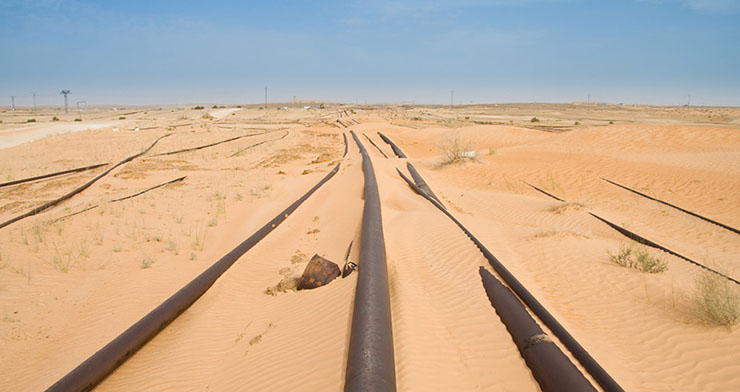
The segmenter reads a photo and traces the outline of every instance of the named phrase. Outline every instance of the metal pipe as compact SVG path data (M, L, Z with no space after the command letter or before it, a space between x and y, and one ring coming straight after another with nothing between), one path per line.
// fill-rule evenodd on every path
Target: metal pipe
M346 370L345 391L396 391L396 386L393 339L389 289L385 247L383 233L380 202L377 183L372 164L366 150L355 133L350 131L362 155L364 179L364 203L358 277L353 308L352 322Z
M550 339L530 315L524 306L514 294L489 272L484 267L480 267L479 272L485 290L491 304L506 327L522 357L531 371L534 377L544 392L596 391L591 384L578 369Z
M218 278L246 252L273 230L318 189L338 172L340 165L338 165L305 194L269 222L177 292L85 361L48 388L48 392L89 391L186 310L214 284Z
M454 216L435 200L426 194L415 184L404 178L415 191L424 197L452 220L474 243L495 270L514 292L553 333L565 346L605 391L623 392L622 388L600 365L547 310L482 243L457 220Z

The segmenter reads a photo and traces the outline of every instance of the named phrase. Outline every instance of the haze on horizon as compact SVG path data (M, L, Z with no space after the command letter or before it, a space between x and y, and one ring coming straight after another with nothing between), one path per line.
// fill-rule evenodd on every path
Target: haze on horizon
M61 105L60 89L71 89L70 102L85 100L89 105L117 104L260 103L267 85L270 102L309 99L354 103L411 102L422 104L449 103L451 89L457 103L526 102L559 102L592 101L683 106L691 93L691 104L738 106L740 101L740 5L737 0L632 0L618 1L554 0L382 0L333 2L282 1L247 4L236 1L132 1L112 3L76 0L1 0L0 9L0 106L10 106L10 96L15 96L16 106L32 106L32 91L37 93L37 105Z

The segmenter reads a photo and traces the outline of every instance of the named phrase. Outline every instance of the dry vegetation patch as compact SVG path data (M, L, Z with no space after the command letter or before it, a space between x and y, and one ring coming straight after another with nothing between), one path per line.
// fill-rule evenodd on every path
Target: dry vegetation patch
M695 289L692 298L695 308L695 312L699 319L708 325L732 327L740 322L740 287L721 276L710 272L704 271L697 277Z
M642 246L622 246L617 254L612 254L611 252L607 252L610 260L611 261L623 267L635 269L643 272L654 273L658 273L666 271L668 268L666 262L660 258L655 256L652 256L646 247Z
M457 165L469 162L479 162L479 160L476 156L475 151L474 144L471 140L463 138L458 135L452 137L441 142L439 146L443 156L440 165L443 166L457 164Z

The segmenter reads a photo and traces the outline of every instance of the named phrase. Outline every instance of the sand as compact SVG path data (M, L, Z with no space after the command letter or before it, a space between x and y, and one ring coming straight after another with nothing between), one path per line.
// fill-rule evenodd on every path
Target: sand
M346 107L373 161L380 191L389 273L398 390L539 390L536 383L484 293L477 267L489 265L478 250L452 222L409 188L395 170L405 170L405 160L383 157L361 134L367 135L391 158L394 152L377 135L378 130L396 142L453 214L487 246L627 391L727 391L740 389L739 329L707 326L692 312L691 298L698 267L658 250L650 252L668 262L668 271L655 275L615 266L607 257L630 241L589 215L590 210L680 253L740 278L740 235L605 183L602 176L737 228L740 223L740 110L729 108L655 108L612 105L510 105L457 107L366 106ZM353 144L346 158L335 104L324 109L226 108L213 111L147 108L124 113L101 109L92 116L99 129L64 118L51 124L52 111L39 115L33 131L20 124L27 114L0 113L0 146L12 138L63 125L85 128L0 149L0 182L97 163L117 161L142 150L156 138L169 133L150 153L121 167L79 195L50 210L0 230L0 379L8 390L44 390L184 285L301 195L341 161L341 171L264 240L244 255L201 299L98 386L98 390L342 390L344 379L356 273L315 290L265 293L284 278L299 276L313 253L343 265L349 242L359 243L363 200L361 156ZM75 188L106 168L0 189L0 222ZM479 161L443 166L441 145L454 138L471 146ZM254 135L201 150L163 156L155 154L211 143L246 134ZM112 200L185 175L185 180L119 203ZM522 179L571 202L564 205L528 187ZM101 207L55 222L51 221L93 205ZM358 246L353 247L349 260L358 260Z

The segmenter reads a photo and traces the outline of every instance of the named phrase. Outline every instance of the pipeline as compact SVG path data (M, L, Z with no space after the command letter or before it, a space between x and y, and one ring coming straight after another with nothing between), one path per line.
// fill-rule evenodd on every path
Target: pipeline
M615 182L602 177L601 179L616 186L644 197L674 208L678 210L693 216L711 223L733 232L740 235L740 230L721 223L708 218L675 205L653 197Z
M372 164L366 150L355 133L350 131L361 152L364 177L364 203L359 261L359 271L354 301L351 330L346 369L345 391L396 391L396 385L393 339L389 289L384 238L383 233L380 202L377 183Z
M48 178L53 177L60 176L66 174L73 173L95 169L109 164L107 162L99 164L88 166L72 169L51 173L28 178L11 181L0 184L0 188L19 184Z
M282 136L274 139L271 139L259 142L240 149L236 152L230 155L229 154L229 158L240 155L242 153L248 149L264 144L269 142L281 140L288 136L288 135L290 131L286 131Z
M521 180L523 183L544 194L558 201L562 202L566 202L566 201L537 187L526 182L522 180Z
M384 142L385 142L390 145L397 157L402 158L407 158L407 157L403 151L392 141L387 137L381 133L379 131L378 134Z
M189 283L105 346L50 387L46 391L89 391L186 310L210 288L222 274L244 254L279 225L309 197L339 171L339 164L305 194L248 238Z
M505 267L489 250L448 211L438 202L426 194L415 184L406 177L402 176L412 189L424 197L453 221L471 240L478 248L494 269L517 295L532 311L553 333L565 346L606 392L617 391L624 391L621 387L600 365L547 310Z
M388 156L379 148L379 146L372 141L367 135L363 133L363 135L387 160Z
M172 155L185 152L195 151L233 141L247 137L256 136L262 135L275 132L276 131L268 131L270 132L265 132L253 134L242 135L230 138L212 143L204 145L188 148L167 152L156 154L153 156L161 156Z
M412 177L414 181L421 190L425 192L431 197L435 199L439 204L444 207L441 201L434 193L428 185L423 179L415 168L411 164L407 162L407 168Z
M346 133L342 133L344 144L344 151L342 157L344 157L347 155L348 151L348 142L347 138Z
M156 189L166 186L170 184L184 180L187 176L182 176L182 177L151 187L138 192L134 194L123 197L116 199L111 200L110 202L117 202L133 198ZM54 223L68 218L85 212L99 207L101 205L97 204L79 211L69 214L53 220L49 221L49 223Z
M141 152L128 157L114 165L86 183L61 197L46 203L27 212L0 224L0 229L27 217L35 215L64 201L83 191L116 168L140 156L145 154L155 146L159 140L170 135L168 134L159 137L147 148Z
M715 270L680 254L660 245L624 228L605 219L593 213L589 212L589 214L608 225L625 236L639 243L661 250L685 260L708 271L712 272L737 284L740 284L740 281L730 277Z
M488 271L484 267L480 267L479 272L485 290L491 304L506 327L522 357L531 371L534 377L544 392L596 391L590 383L561 350L553 343L527 311L525 307L514 294Z

